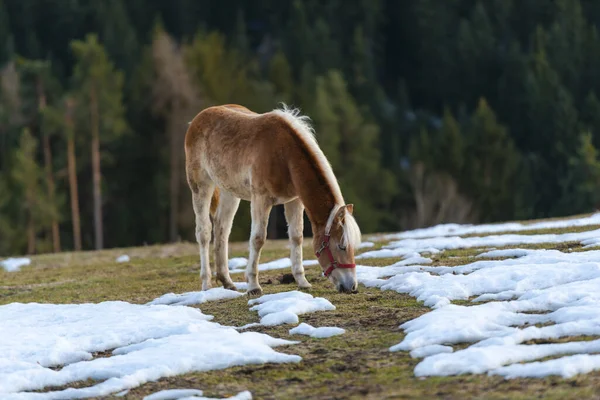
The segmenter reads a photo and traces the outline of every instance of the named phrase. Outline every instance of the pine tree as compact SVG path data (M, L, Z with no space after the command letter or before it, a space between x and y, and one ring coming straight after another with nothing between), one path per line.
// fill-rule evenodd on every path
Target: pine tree
M600 102L594 92L590 92L586 98L582 107L581 114L581 121L585 130L591 134L593 143L595 147L600 146Z
M555 20L548 32L545 50L546 51L549 63L557 73L563 85L577 95L581 92L581 74L586 56L585 52L588 27L584 17L582 8L579 0L556 0Z
M132 71L140 49L136 33L131 23L123 0L105 0L105 1L92 3L95 10L95 16L97 19L97 24L100 28L99 33L99 37L111 59L115 62L116 67L124 71L128 74Z
M122 90L124 79L123 74L117 70L109 59L103 47L98 41L96 35L90 34L82 41L74 41L71 45L76 61L73 78L73 90L80 118L87 122L78 130L90 132L90 139L93 176L93 202L95 249L102 249L104 245L104 238L102 208L101 172L101 158L100 145L112 142L128 130L124 115L124 107L122 99Z
M11 176L20 191L22 198L22 206L26 221L27 243L27 253L32 254L39 250L40 246L37 239L41 227L45 225L56 216L56 209L55 204L51 203L46 195L46 191L42 184L43 180L43 169L36 163L37 141L31 135L27 129L24 129L20 140L20 148L16 151Z
M34 131L39 131L42 141L42 145L44 157L44 167L49 201L54 204L56 203L56 190L50 132L45 129L42 123L42 117L48 104L48 99L57 89L57 84L51 73L51 67L49 61L39 61L35 60L19 59L18 63L21 79L24 83L21 88L23 103L23 113L31 130ZM59 225L59 221L58 218L51 220L51 229L53 248L54 252L61 252L61 247Z
M598 151L592 141L592 136L590 132L585 132L579 135L577 152L569 158L569 167L568 171L562 178L560 183L563 189L564 194L560 199L561 204L556 207L571 212L591 212L598 208L600 204L600 160L598 156Z
M14 227L16 226L12 221L13 214L10 206L11 198L11 192L8 183L8 177L0 173L0 256L14 251L15 246L13 245L14 239L19 236L15 231Z
M481 99L476 110L471 119L467 131L467 148L465 153L470 157L465 167L465 175L468 179L467 185L483 219L487 221L495 221L510 217L514 212L514 195L513 184L519 172L519 154L506 128L498 122L496 117L485 99Z
M273 84L278 95L283 102L290 102L294 93L294 85L291 67L284 53L279 51L271 58L269 65L269 79Z
M447 173L456 179L460 178L465 162L466 155L464 151L464 142L461 131L461 127L449 109L445 107L443 118L442 126L439 133L439 138L437 141L439 147L438 156L436 163L438 169Z
M200 33L196 35L192 43L184 48L185 59L193 80L200 86L208 101L214 104L223 104L235 102L245 104L251 97L251 90L248 78L248 71L249 65L239 52L227 46L224 36L216 31L208 34Z
M384 210L394 192L393 178L390 172L382 167L378 143L379 131L377 125L365 119L348 90L347 85L340 72L335 70L317 79L317 84L315 101L310 114L314 116L318 141L325 154L329 160L338 179L345 197L356 204L357 216L364 231L371 231L384 222L387 215Z
M50 105L43 110L43 117L42 128L45 133L60 136L66 141L67 170L70 201L70 209L74 248L77 252L82 249L80 216L79 205L79 192L77 178L77 172L74 113L75 104L72 98L67 97L58 101L54 105Z
M499 60L496 59L496 40L493 26L487 11L482 2L477 2L468 20L464 18L460 23L457 40L458 62L460 66L461 80L466 87L462 87L466 95L461 100L471 104L478 96L483 95L496 97L494 81L498 73Z
M12 54L11 32L9 22L9 18L8 13L4 4L4 0L0 0L0 68L11 58Z
M166 134L169 144L170 183L169 187L170 199L169 240L174 241L179 240L179 227L180 219L192 220L188 218L182 218L180 210L181 196L181 189L184 183L184 166L182 154L184 135L187 128L187 124L201 109L200 95L194 87L189 73L181 52L172 38L159 27L155 31L152 46L152 51L156 76L153 87L153 111L165 119Z

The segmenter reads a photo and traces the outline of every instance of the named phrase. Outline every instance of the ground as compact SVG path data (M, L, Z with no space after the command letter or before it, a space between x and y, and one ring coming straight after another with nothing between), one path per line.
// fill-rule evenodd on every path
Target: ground
M248 389L256 399L310 399L465 398L548 398L563 399L600 398L600 371L565 379L559 378L505 380L501 377L475 376L416 378L413 371L419 360L412 359L407 352L390 352L387 348L400 342L404 335L399 325L431 310L408 295L361 286L358 294L338 294L321 274L320 267L306 267L307 279L314 285L309 294L329 299L336 307L335 311L319 312L300 316L300 321L316 326L338 326L347 330L344 335L323 339L315 339L288 335L289 326L253 328L258 331L286 339L301 340L300 344L276 349L282 352L301 355L303 359L299 364L250 365L223 370L188 374L149 383L132 390L123 399L137 399L159 390L174 388L195 388L203 390L206 396L226 397ZM120 300L142 304L170 292L179 293L200 290L199 269L196 245L190 243L90 252L34 256L32 266L23 268L19 273L7 273L0 269L0 305L15 302L78 303ZM247 298L241 297L231 300L205 303L199 306L203 313L215 316L214 321L222 324L238 326L259 320L257 313L248 310ZM260 282L266 294L293 290L297 287L289 278L289 269L260 272ZM433 256L433 265L463 265L482 249L448 250ZM261 263L288 256L287 241L269 241L262 254ZM584 251L579 242L517 247ZM230 246L230 257L247 256L247 244L235 243ZM582 227L519 233L557 233L587 231L599 226ZM400 259L360 259L360 265L384 266ZM126 263L115 263L115 257L127 253L132 259ZM306 258L313 258L308 239L305 248ZM234 281L243 281L242 273L232 275ZM91 382L79 382L72 387L86 386ZM108 356L102 352L98 357Z

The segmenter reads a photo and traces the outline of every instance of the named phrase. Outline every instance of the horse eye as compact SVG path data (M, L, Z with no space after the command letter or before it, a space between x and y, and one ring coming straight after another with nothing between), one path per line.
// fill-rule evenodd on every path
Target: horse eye
M347 250L346 249L345 245L343 248L342 246L338 244L338 248L343 251Z

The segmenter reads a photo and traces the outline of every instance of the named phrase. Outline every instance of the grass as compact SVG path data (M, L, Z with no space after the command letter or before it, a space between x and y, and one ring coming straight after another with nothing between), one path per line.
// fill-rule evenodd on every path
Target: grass
M225 397L243 390L251 390L255 399L393 399L444 398L451 399L524 399L537 398L562 399L600 398L600 373L595 372L564 380L558 377L507 380L483 375L422 378L415 377L413 371L417 361L404 352L388 352L389 347L400 342L404 335L398 325L430 311L412 297L394 292L361 287L358 294L348 295L336 293L317 267L308 267L307 278L313 285L310 294L328 298L336 307L336 311L322 312L300 316L301 321L317 326L338 326L347 330L344 335L323 339L315 339L287 334L290 326L260 327L254 330L282 338L301 341L296 345L279 347L278 351L303 356L299 364L269 364L235 367L222 370L187 374L148 383L130 391L123 399L137 399L159 390L178 388L199 388L208 396ZM169 292L179 293L199 290L198 261L195 244L181 244L91 252L35 256L32 265L17 273L0 272L0 305L15 302L78 303L120 300L142 304ZM199 306L203 313L213 315L216 323L238 326L259 320L257 314L248 310L247 298L241 297L231 300L207 303ZM261 271L260 282L266 294L294 290L297 286L283 278L290 270ZM460 265L472 262L483 249L448 250L433 256L433 265ZM269 241L263 252L262 262L288 256L286 241ZM515 247L583 250L579 244L568 243ZM383 266L397 262L397 258L359 260L362 265ZM231 246L230 257L247 256L246 243L236 243ZM121 254L131 255L131 262L119 264L114 259ZM83 387L96 383L89 381L73 383L70 387ZM305 258L311 258L312 251L308 240L305 246ZM233 281L243 281L243 274L232 274ZM111 356L109 351L95 355L99 357ZM578 340L591 340L595 338L585 337Z

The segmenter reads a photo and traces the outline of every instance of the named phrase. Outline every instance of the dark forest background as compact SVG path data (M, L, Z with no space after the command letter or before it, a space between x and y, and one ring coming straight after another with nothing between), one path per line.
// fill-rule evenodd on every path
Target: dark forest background
M271 110L283 102L299 107L313 119L319 142L331 162L347 201L355 204L355 214L363 232L400 230L447 222L471 223L558 216L593 211L600 201L600 36L600 2L592 0L295 0L0 0L0 254L27 253L149 244L194 239L194 218L184 172L183 139L188 122L204 107L224 103L240 103L259 113ZM246 240L249 230L248 204L241 204L231 240ZM271 214L269 237L285 237L286 226L280 206Z

